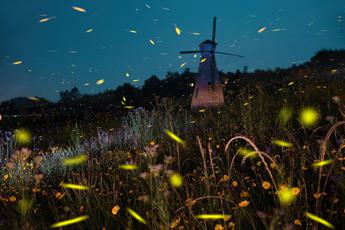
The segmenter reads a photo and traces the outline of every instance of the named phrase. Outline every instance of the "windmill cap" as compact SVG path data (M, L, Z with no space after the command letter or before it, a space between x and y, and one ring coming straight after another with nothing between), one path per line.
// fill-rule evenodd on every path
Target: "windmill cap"
M200 45L207 44L215 44L215 45L218 43L211 41L213 40L206 39L208 40L206 40L201 43L200 44Z

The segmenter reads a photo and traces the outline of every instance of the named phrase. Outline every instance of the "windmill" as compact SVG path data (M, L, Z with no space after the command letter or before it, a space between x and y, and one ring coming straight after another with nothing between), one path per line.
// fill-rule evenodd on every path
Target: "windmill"
M203 42L199 44L200 50L196 51L181 51L180 54L187 54L200 53L201 55L199 67L194 89L191 106L192 109L203 107L207 108L220 106L224 103L224 99L218 70L216 65L215 54L220 54L229 55L237 57L243 57L243 56L235 54L220 52L215 51L217 46L216 39L216 16L213 19L213 27L212 40L207 39Z

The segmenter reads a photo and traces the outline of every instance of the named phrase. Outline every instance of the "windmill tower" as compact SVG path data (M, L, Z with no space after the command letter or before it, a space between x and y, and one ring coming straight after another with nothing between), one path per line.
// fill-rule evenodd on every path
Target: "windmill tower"
M219 52L215 52L217 44L215 40L216 34L216 17L213 18L213 27L212 40L207 39L199 45L200 49L199 51L180 51L181 54L201 53L200 63L196 80L192 99L191 108L194 109L205 107L207 108L220 106L224 104L224 99L218 70L217 69L215 57L215 53L240 57L244 57L243 56L227 53Z

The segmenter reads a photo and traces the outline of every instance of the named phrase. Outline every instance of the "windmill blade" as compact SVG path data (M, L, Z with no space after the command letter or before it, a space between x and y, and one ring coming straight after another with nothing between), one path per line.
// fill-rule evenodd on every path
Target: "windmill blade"
M219 54L228 55L232 56L241 57L241 58L244 57L244 56L236 54L221 52L213 52Z
M180 54L188 54L197 53L201 53L201 51L180 51Z
M215 16L213 19L213 28L212 37L212 41L215 42L216 36L216 22L217 18Z

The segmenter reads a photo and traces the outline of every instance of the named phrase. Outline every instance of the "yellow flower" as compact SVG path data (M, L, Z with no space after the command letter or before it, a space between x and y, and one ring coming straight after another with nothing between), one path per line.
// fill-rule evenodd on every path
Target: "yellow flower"
M224 175L222 179L221 178L220 182L225 182L229 180L231 178L227 175Z
M319 199L322 195L327 195L327 193L314 193L313 195L315 199Z
M3 177L3 180L7 180L9 177L8 173L7 175L6 173Z
M265 181L262 183L262 187L266 190L270 188L271 186L271 184L269 182Z
M171 223L170 223L169 227L172 229L176 228L180 222L180 218L179 217L177 218Z
M235 229L235 223L231 222L230 221L229 225L228 225L230 229Z
M14 196L10 196L9 199L9 201L14 202L16 201L16 197Z
M224 227L222 225L218 224L217 224L214 229L217 230L224 230Z
M249 193L247 192L241 192L240 195L241 198L245 197L249 197Z
M32 190L35 194L36 193L40 191L42 189L34 187Z
M61 200L65 195L65 193L57 192L55 194L55 198L59 200Z
M233 181L232 184L233 187L237 187L238 186L238 182L237 181Z
M297 225L302 226L302 224L300 220L299 219L295 219L294 221L294 225Z
M239 204L240 207L245 207L249 205L249 201L245 200L243 202L242 200Z
M296 187L293 187L292 190L292 194L296 196L300 193L300 188Z
M112 209L112 214L115 215L117 214L120 209L121 208L117 205L115 205Z

